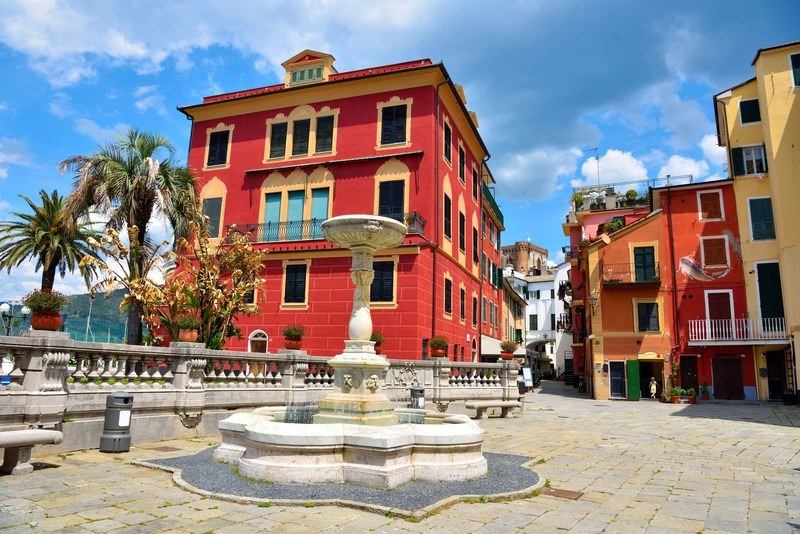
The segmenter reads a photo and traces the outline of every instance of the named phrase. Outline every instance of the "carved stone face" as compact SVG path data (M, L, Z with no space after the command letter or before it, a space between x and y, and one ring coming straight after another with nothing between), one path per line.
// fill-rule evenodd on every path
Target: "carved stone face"
M367 379L365 384L367 389L372 393L374 393L377 391L379 384L379 378L375 373Z
M353 384L353 378L351 374L346 374L343 376L343 380L342 389L344 392L348 392L352 390Z

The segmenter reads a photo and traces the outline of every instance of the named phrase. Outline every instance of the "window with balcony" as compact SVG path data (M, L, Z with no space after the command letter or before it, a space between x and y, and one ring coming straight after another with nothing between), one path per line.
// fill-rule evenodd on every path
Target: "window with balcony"
M765 157L764 145L751 146L734 148L731 151L734 172L734 176L741 176L761 174L767 172L767 165Z
M759 240L775 240L775 228L772 207L771 198L767 197L762 198L752 198L748 199L750 215L752 238L754 241Z
M230 136L230 130L224 130L211 132L208 137L208 151L206 167L219 166L227 164L227 159Z
M641 282L652 281L656 279L655 247L650 246L645 247L634 247L634 264L635 278L636 282Z
M729 265L727 250L727 239L723 236L721 237L705 237L701 238L701 249L704 267L728 267Z
M378 206L379 210L378 215L389 217L397 220L401 220L404 213L405 191L405 184L404 180L393 180L389 181L381 181L379 187L379 193Z
M405 103L401 105L389 106L383 107L381 111L381 145L397 144L406 142L407 118L408 107Z
M374 275L370 290L370 302L394 302L394 261L376 261L373 263Z
M719 220L723 219L723 212L721 191L708 191L704 192L698 192L698 199L700 207L700 220Z
M760 123L761 121L758 99L750 99L746 100L743 100L739 102L741 125Z
M659 318L659 307L657 302L637 302L637 316L636 314L637 321L636 330L640 332L656 332L660 331Z
M208 229L210 239L219 238L221 234L221 225L222 197L217 197L213 198L203 198L203 214L208 217Z

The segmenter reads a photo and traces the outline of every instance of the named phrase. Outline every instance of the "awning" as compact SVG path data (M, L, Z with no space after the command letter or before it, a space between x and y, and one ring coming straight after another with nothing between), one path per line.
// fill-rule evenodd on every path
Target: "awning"
M651 360L664 361L664 354L660 353L657 353L653 351L643 352L638 354L638 360Z
M500 346L501 340L482 334L481 337L481 355L495 355L499 356L501 351ZM524 358L526 355L526 351L524 345L518 345L518 346L514 353L514 356Z

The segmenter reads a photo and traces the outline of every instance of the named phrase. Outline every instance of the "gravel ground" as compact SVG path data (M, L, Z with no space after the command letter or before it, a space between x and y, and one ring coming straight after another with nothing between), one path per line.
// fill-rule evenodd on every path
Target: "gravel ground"
M538 475L521 464L531 461L531 457L483 452L488 464L488 474L480 478L462 482L411 482L392 490L382 490L347 484L317 484L313 485L289 484L270 484L242 479L233 473L233 466L213 461L214 446L197 454L149 461L154 464L182 470L181 476L185 482L196 488L209 492L276 501L284 500L313 502L336 500L413 512L428 507L452 496L472 496L479 498L485 496L488 500L493 495L523 491L539 483Z

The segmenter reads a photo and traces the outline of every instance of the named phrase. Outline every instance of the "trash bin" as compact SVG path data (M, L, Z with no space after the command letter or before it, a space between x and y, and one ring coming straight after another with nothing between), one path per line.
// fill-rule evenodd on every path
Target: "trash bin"
M425 409L424 388L418 387L411 387L410 390L411 399L411 403L410 407L413 409Z
M100 441L100 452L129 452L131 440L130 430L131 414L133 402L133 395L126 392L116 392L108 395L107 397L104 428Z
M524 395L525 393L526 387L524 381L525 380L518 380L517 383L518 387L518 391L520 395Z

